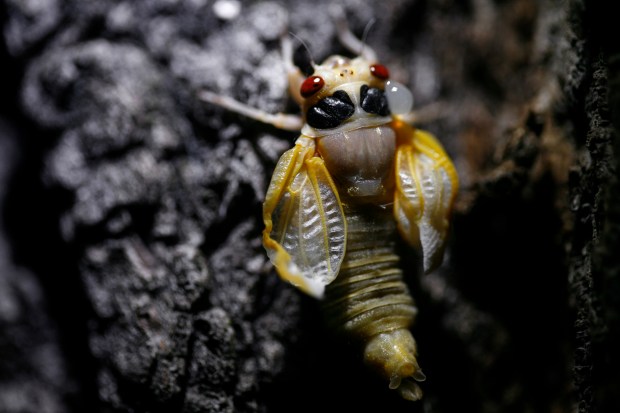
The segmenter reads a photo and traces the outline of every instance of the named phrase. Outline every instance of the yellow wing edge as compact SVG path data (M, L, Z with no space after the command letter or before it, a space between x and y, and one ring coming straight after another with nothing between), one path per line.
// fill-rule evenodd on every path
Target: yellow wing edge
M302 171L306 172L316 194L320 193L319 186L319 181L326 183L334 194L339 207L345 235L346 233L346 220L342 211L342 205L335 185L321 158L315 156L316 151L314 141L310 138L301 136L297 141L294 147L284 153L281 157L274 171L263 205L263 220L265 226L263 232L263 245L266 250L280 277L294 285L305 293L317 298L321 298L324 292L325 284L320 281L304 276L303 272L293 261L291 256L280 243L272 238L273 224L272 216L283 196L288 192L294 195L292 184L296 176ZM326 260L329 270L336 276L346 248L346 235L345 244L337 268L332 267L330 259L326 256ZM324 219L321 202L318 206ZM324 239L326 246L329 240ZM325 232L324 237L329 236Z
M397 118L392 124L397 136L397 150L394 166L396 186L394 201L394 214L400 234L411 245L418 248L422 246L425 272L429 272L441 264L451 215L458 190L459 182L456 169L441 144L432 134L415 128ZM442 197L446 184L443 173L449 184L449 191L448 200L434 200L434 204L428 208L436 208L430 211L426 211L426 203L433 200L425 200L421 181L424 174L431 174L439 185L436 189L435 197ZM405 183L399 173L402 169L407 170L406 176L410 178ZM422 244L421 239L426 235L427 245L427 252ZM406 188L414 193L408 197ZM432 239L433 234L437 239ZM421 162L425 156L426 160Z

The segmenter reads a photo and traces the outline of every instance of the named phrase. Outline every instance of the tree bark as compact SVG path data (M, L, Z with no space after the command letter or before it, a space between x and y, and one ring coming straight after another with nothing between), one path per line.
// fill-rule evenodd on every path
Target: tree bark
M419 361L428 379L421 386L425 394L421 402L407 403L367 370L353 347L329 333L318 303L278 279L261 245L261 203L276 161L297 136L209 105L198 98L203 89L230 96L267 111L294 113L279 49L279 37L288 30L304 40L315 62L346 51L337 41L329 1L113 1L2 1L4 92L0 100L0 412L153 412L476 411L480 412L619 411L620 237L620 54L611 7L602 2L517 0L341 2L351 29L359 36L374 17L366 39L395 79L411 87L421 127L437 135L454 161L462 181L444 266L423 276L419 254L400 244L403 271L420 311L413 332L419 347ZM295 62L309 68L308 52L299 44Z

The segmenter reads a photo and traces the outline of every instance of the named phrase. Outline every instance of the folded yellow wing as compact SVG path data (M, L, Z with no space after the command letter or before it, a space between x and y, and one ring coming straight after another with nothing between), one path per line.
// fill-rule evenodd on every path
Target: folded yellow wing
M395 127L399 141L395 162L396 188L394 202L394 214L401 236L411 244L422 249L424 271L429 272L441 264L450 220L450 215L458 188L458 178L454 166L438 141L429 133L415 129L401 122L396 122Z
M284 153L279 160L271 180L263 207L263 216L265 227L263 234L263 243L271 260L281 277L312 296L322 297L325 286L336 278L346 250L346 221L336 187L321 158L314 156L316 151L314 140L302 136L297 141L295 147Z

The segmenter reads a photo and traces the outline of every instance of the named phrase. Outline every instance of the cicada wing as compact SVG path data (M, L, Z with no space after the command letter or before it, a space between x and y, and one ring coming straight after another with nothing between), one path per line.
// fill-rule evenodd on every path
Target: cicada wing
M314 146L305 141L306 146L300 144L283 154L277 166L268 190L263 210L265 229L263 233L263 243L280 276L314 297L322 297L325 286L334 280L338 274L346 247L346 222L337 190L322 159L313 156Z
M410 128L410 139L403 140L397 149L395 165L396 187L394 213L401 234L410 244L421 247L423 255L423 264L425 272L429 272L441 264L448 230L451 211L458 188L458 178L453 164L437 140L428 133Z

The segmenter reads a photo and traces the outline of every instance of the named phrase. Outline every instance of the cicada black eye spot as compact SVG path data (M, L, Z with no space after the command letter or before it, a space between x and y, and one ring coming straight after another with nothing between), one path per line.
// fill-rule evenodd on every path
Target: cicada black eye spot
M388 102L386 97L384 91L377 88L370 88L366 85L362 85L360 89L360 106L365 112L385 116L389 115L390 113Z
M371 74L379 79L383 80L387 80L389 77L389 73L388 69L384 65L378 64L374 64L370 66L370 70Z
M301 86L300 90L300 94L305 98L307 98L313 95L323 88L325 83L322 77L318 76L311 76L304 80Z
M319 129L329 129L337 127L345 120L352 116L355 111L354 105L347 93L345 91L339 90L332 95L321 100L315 105L309 108L306 114L306 122L312 127Z

